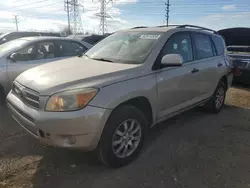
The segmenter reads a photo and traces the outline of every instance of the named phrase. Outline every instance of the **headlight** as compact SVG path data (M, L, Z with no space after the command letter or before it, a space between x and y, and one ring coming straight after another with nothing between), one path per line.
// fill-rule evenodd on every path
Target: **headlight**
M83 108L94 98L98 91L98 89L92 88L86 88L82 89L71 90L63 92L62 92L52 95L47 102L45 110L48 111L58 111L56 112L63 111L71 111L78 110Z

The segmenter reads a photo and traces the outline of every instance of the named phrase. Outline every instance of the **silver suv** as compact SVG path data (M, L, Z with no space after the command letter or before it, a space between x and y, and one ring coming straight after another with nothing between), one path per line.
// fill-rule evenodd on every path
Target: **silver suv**
M95 150L102 162L112 167L119 167L127 164L135 158L141 149L149 128L170 117L202 104L208 111L216 113L222 109L224 103L226 92L232 82L232 77L228 63L226 48L223 40L217 33L205 28L195 26L185 25L184 26L143 28L136 28L118 32L108 37L89 50L84 56L58 61L31 69L23 73L14 81L12 90L7 97L7 104L14 118L25 130L45 144L61 147L88 150Z
M78 41L71 39L60 37L40 37L31 37L21 38L7 42L1 45L0 46L0 106L4 101L6 96L12 87L12 84L16 77L23 72L33 67L54 61L64 59L82 54L87 50L92 47L92 45L82 41Z

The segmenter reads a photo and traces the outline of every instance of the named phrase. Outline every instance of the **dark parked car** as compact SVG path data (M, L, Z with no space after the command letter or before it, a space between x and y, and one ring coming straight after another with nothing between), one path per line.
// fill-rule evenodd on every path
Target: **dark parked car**
M41 32L8 32L10 33L5 33L1 35L0 36L0 45L4 43L8 42L12 40L25 37L40 36L55 36L60 37L60 34L59 33L55 33Z
M228 29L220 30L219 33L224 37L229 55L232 60L232 63L234 75L234 82L237 83L250 84L250 28L232 28Z
M71 35L67 37L73 39L86 42L93 45L97 43L108 36L110 34L100 35L93 34L91 35Z

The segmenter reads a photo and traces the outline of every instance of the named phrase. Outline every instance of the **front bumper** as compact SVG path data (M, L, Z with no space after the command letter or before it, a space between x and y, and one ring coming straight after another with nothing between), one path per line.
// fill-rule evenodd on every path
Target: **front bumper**
M38 139L43 143L54 146L61 147L80 149L88 150L89 151L94 149L97 147L102 131L109 116L111 112L111 109L106 109L90 106L88 106L83 109L78 111L66 112L48 112L41 110L36 110L30 107L25 104L15 95L11 91L7 97L7 105L14 119L28 132L33 136Z

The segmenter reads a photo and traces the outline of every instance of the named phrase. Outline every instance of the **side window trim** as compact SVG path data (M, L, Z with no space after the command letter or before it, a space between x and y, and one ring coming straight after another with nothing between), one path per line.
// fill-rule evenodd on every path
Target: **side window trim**
M224 54L225 52L224 45L225 47L224 38L221 36L212 36L211 39L214 45L216 52L217 56L220 56ZM216 41L215 43L216 40L217 39L221 40L223 46L222 53L220 53L216 45Z
M171 38L177 35L187 34L189 36L191 43L191 49L193 54L192 55L192 60L190 61L185 62L185 64L186 64L190 63L194 61L194 48L192 40L191 33L190 31L181 31L177 32L171 35L167 40L163 46L156 59L152 67L152 70L156 70L161 69L161 55L168 42L169 42Z
M193 57L192 61L196 61L196 52L195 43L193 37L193 33L195 32L191 31L190 30L189 35L191 41L192 49Z
M213 56L218 56L218 51L214 42L212 36L209 36L211 44L212 44L213 54Z
M197 61L211 58L215 56L214 53L213 44L211 40L210 35L204 33L198 32L192 32L191 37L193 41L193 47L195 51L195 57L194 61ZM210 46L212 50L213 54L214 55L206 58L198 59L197 56L197 50L195 42L194 43L195 39L194 40L195 36L196 35L201 35L206 36L208 37L210 42Z

